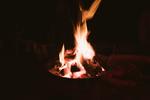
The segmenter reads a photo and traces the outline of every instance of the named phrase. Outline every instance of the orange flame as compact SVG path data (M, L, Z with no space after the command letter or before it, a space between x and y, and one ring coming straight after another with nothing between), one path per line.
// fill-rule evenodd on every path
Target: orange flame
M64 55L65 49L64 44L63 44L61 52L59 54L59 60L62 65L64 65L65 61L64 63Z
M71 50L69 53L69 50L66 50L65 52L65 48L63 44L62 49L60 53L59 54L59 60L61 64L61 67L58 69L60 70L64 69L64 76L62 77L73 78L79 78L86 73L86 71L83 65L82 64L83 61L87 61L89 60L93 61L92 60L95 55L95 52L93 48L89 42L87 40L88 36L90 33L88 32L87 25L86 21L92 18L93 18L94 15L101 1L102 0L95 0L91 6L88 10L83 10L81 6L80 5L80 9L82 13L82 22L77 25L75 31L74 35L75 39L75 51ZM74 65L75 65L76 63L76 65L79 69L80 71L71 73L71 66ZM71 54L76 56L72 59L68 59L70 60L66 59L67 54L68 55L70 54L73 53Z

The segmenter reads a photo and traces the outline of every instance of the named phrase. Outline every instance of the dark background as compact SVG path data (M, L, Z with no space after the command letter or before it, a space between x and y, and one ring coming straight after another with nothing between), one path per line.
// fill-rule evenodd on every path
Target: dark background
M28 100L35 98L41 100L37 95L38 95L42 98L45 97L46 99L48 94L49 95L48 88L50 84L48 80L47 69L43 64L49 61L54 62L51 59L55 58L64 42L67 48L73 48L73 27L74 23L76 23L78 15L78 0L51 0L49 1L29 1L10 1L2 3L1 14L1 21L0 44L1 65L2 70L2 74L4 81L2 81L4 89L3 88L3 93L12 94L12 96L16 96L17 99ZM98 9L93 19L88 21L88 28L91 33L89 40L94 47L98 53L109 55L114 53L123 54L137 54L144 55L148 56L150 48L150 30L150 10L148 0L102 0L101 6ZM86 9L87 9L93 0L82 0L82 3Z
M30 2L24 1L6 2L2 7L2 11L1 16L2 14L1 40L3 45L9 45L3 50L9 50L9 48L14 49L16 40L19 38L23 40L29 40L34 41L38 43L48 43L51 45L55 45L55 50L59 50L57 47L61 46L64 41L67 47L73 46L73 25L77 22L78 10L78 0L57 0L49 2L44 1ZM103 48L103 44L105 45L122 43L127 44L142 45L141 42L145 41L149 42L148 39L142 40L141 34L145 34L142 36L147 36L145 30L149 29L148 19L149 21L149 3L145 0L142 1L138 0L128 0L124 1L114 0L113 1L109 0L103 0L96 14L92 20L88 21L88 28L91 33L89 39L95 46L95 48ZM85 8L88 8L92 1L93 0L81 0ZM147 18L141 16L146 15L147 13ZM140 24L145 22L145 26ZM142 20L146 18L146 21ZM148 28L142 28L146 26ZM11 47L10 43L12 43Z

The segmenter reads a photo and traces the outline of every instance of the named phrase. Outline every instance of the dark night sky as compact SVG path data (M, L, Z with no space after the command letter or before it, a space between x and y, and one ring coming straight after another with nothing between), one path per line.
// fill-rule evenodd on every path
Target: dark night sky
M1 34L0 36L3 43L7 45L5 50L9 50L8 48L14 49L15 42L19 37L23 40L29 40L34 41L38 43L46 43L50 42L50 44L57 46L62 46L59 44L65 43L69 47L73 45L73 26L77 19L78 11L78 0L51 0L51 2L45 1L39 1L33 2L21 1L5 2L2 7L1 17ZM117 0L103 0L94 17L94 18L88 21L88 28L91 33L89 39L94 44L99 47L99 43L119 43L123 42L124 43L128 42L128 43L132 42L138 44L139 40L139 28L140 18L142 14L145 10L149 10L149 5L148 0L127 0L123 1ZM82 3L86 9L90 5L93 0L82 0ZM20 34L17 36L17 32Z
M74 0L51 0L51 2L38 1L34 2L21 2L23 1L17 2L10 2L5 4L7 5L3 7L4 17L5 18L1 20L4 21L3 26L4 31L22 31L24 28L25 35L29 38L33 37L34 38L39 33L39 34L39 38L41 36L43 35L43 39L44 37L44 33L45 31L45 33L50 32L49 34L56 34L56 33L58 29L60 30L60 34L66 34L64 33L66 30L66 33L71 31L73 21L75 18L75 7L77 7L76 1ZM122 37L133 38L137 33L137 28L138 18L140 14L142 9L144 8L146 4L146 0L142 0L142 2L139 0L128 0L124 1L116 0L103 0L101 6L98 10L95 16L89 23L90 24L89 28L92 32L98 36L103 39L103 37L105 38L112 37L116 39ZM84 0L82 0L86 6L87 5L93 0L89 0L87 3ZM56 29L54 28L59 27ZM42 35L40 35L42 33L43 31Z
M38 43L48 43L48 42L56 47L61 47L62 43L69 47L73 45L73 26L77 19L78 11L78 0L52 0L50 1L39 1L33 2L21 1L5 2L2 7L1 17L1 33L0 35L2 42L5 46L3 51L15 51L16 39L20 38L23 40L29 40L34 41ZM149 10L149 5L148 0L142 0L142 2L139 0L127 0L123 1L117 0L103 0L94 17L94 18L88 21L88 28L91 33L89 39L94 45L99 46L99 43L103 43L107 45L107 43L114 43L114 44L123 42L124 43L128 42L129 44L133 42L134 43L138 44L139 40L139 27L140 17L145 10ZM93 0L82 0L82 4L86 9L90 5Z
M51 2L38 1L34 2L20 2L14 2L6 3L6 6L3 7L4 16L4 20L2 19L3 20L5 25L3 26L7 29L3 30L7 32L10 27L10 31L16 30L16 26L17 24L20 29L17 29L19 32L22 27L23 29L24 27L24 31L27 31L27 34L31 34L35 32L49 32L54 28L55 28L54 24L59 22L60 21L59 25L57 26L61 27L65 27L63 24L66 24L66 28L67 27L71 27L69 25L73 19L73 14L75 17L74 10L75 6L78 4L74 5L75 0L51 0ZM96 34L101 34L101 36L110 35L115 37L116 36L120 36L120 34L130 36L131 34L135 34L137 25L138 17L140 13L140 11L144 8L147 3L146 2L145 4L146 0L142 0L142 2L139 0L127 0L123 1L117 0L102 0L102 5L98 10L95 16L89 23L91 23L93 28L92 31ZM101 29L100 25L101 26L103 27ZM58 20L56 19L61 18ZM93 31L97 30L96 31L96 32ZM93 0L88 0L91 1Z

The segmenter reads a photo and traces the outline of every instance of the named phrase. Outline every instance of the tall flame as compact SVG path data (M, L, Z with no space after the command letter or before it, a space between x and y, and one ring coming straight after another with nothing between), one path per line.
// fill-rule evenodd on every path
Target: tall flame
M76 27L74 35L75 39L75 51L71 50L73 51L70 52L66 50L66 52L63 44L62 49L60 53L59 54L59 60L61 64L61 67L58 69L60 70L64 69L64 76L62 77L73 78L80 78L81 76L82 75L86 73L86 71L83 65L82 64L83 61L91 60L91 62L94 56L95 56L95 52L93 48L89 42L87 40L88 36L90 33L88 32L87 25L86 21L92 18L93 18L94 15L101 1L102 0L94 0L93 4L91 6L88 10L83 10L81 6L80 5L80 10L82 14L82 18L81 23L80 21ZM75 63L76 65L80 70L80 71L72 73L71 70L71 66L74 65ZM66 56L70 54L70 53L74 53L75 55L74 59L68 60L65 59Z
M87 40L89 34L87 30L87 26L84 30L81 26L77 26L77 29L74 35L75 37L75 49L77 52L77 56L76 57L80 56L84 58L85 59L93 59L93 58L95 55L94 49L93 48L89 42Z

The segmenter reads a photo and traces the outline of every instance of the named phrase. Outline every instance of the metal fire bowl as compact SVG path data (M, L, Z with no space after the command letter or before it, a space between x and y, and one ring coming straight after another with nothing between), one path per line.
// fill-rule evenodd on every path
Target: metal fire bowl
M107 59L104 60L107 66L108 67L106 72L106 73L100 77L96 78L73 79L71 79L59 77L50 73L48 73L49 79L49 83L50 87L49 88L51 96L51 97L55 97L59 96L63 98L64 99L69 97L70 98L74 100L84 100L82 99L91 100L119 100L123 98L126 99L131 100L135 100L138 98L142 98L146 96L146 97L150 98L147 91L149 91L150 87L149 85L150 81L150 79L142 74L140 73L138 69L146 67L146 68L150 67L147 65L150 65L150 57L146 56L134 55L112 55L108 57L103 57ZM116 78L111 77L112 74L117 70L118 70L116 66L122 66L128 69L130 67L125 67L128 65L132 64L131 65L135 64L140 65L135 68L135 71L131 72L132 73L129 80L126 79ZM110 69L108 68L110 65L111 67Z
M109 56L98 55L98 57L97 57L100 61L100 62L102 65L106 70L100 77L90 78L83 78L75 79L67 78L63 78L59 76L53 74L49 72L48 73L48 74L51 79L64 80L70 80L75 81L86 80L84 81L89 80L87 81L92 80L92 81L94 80L99 81L103 80L104 82L104 80L108 81L112 84L118 85L118 84L116 84L113 79L115 78L115 81L118 80L124 75L129 73L128 78L135 80L133 81L143 79L150 79L142 73L142 69L147 68L149 68L150 62L150 58L149 56L133 55L112 55L108 57ZM118 81L118 82L122 82L122 83L119 84L120 85L130 86L129 82L128 84L127 82L125 85L122 81ZM54 66L54 63L51 63L51 61L50 60L46 66ZM134 85L136 84L131 84L131 86ZM56 61L57 60L53 60L52 62L54 61ZM114 77L111 76L114 75ZM124 80L124 79L120 79L122 80ZM135 78L137 79L134 79Z

